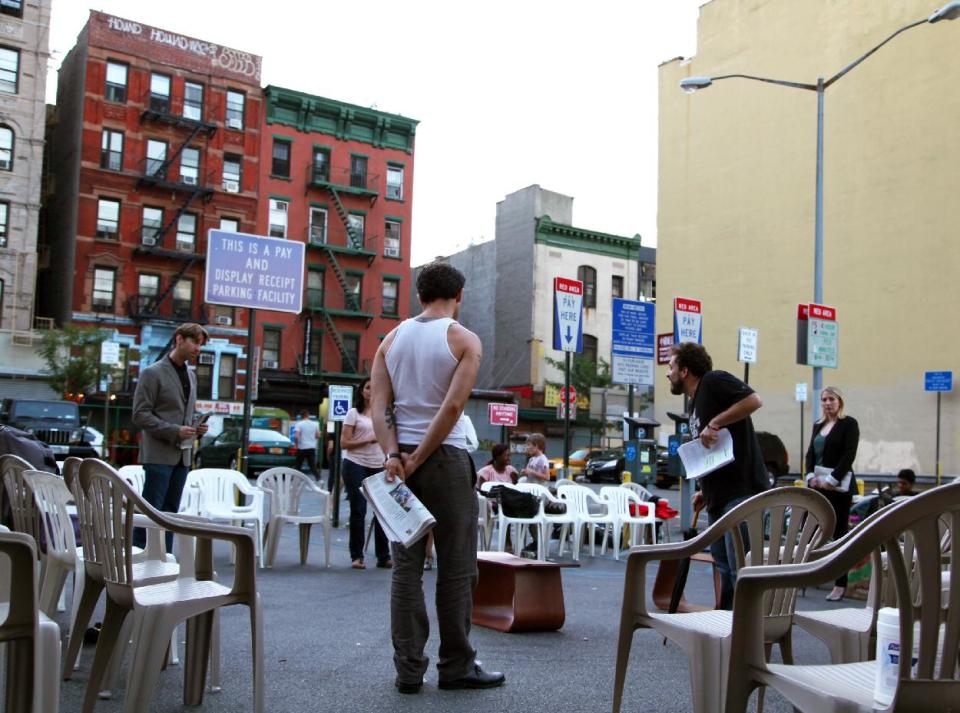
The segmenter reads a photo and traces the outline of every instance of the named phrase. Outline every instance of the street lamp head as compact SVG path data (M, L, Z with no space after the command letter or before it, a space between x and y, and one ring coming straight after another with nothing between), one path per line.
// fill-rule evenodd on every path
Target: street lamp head
M686 93L691 94L701 89L711 86L713 80L709 77L689 77L680 81L680 88ZM958 0L958 4L960 4L960 0Z
M960 17L960 0L954 0L948 3L932 14L927 21L930 23L935 23L941 20L953 20Z

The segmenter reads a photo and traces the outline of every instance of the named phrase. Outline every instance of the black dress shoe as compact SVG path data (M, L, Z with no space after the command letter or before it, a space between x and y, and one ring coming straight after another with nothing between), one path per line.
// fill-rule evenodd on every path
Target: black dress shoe
M423 684L422 680L414 683L406 682L397 679L395 682L395 686L400 693L405 694L417 694L421 691Z
M461 678L448 681L439 681L439 688L445 690L476 689L481 689L499 687L505 683L505 674L498 672L485 672L479 664L474 664L473 668L470 673Z

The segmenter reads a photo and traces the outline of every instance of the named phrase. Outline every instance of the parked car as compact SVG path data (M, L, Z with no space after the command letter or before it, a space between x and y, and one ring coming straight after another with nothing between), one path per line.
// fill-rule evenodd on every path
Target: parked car
M587 461L584 470L585 479L590 482L601 482L606 481L620 483L622 479L622 474L625 468L625 460L623 448L602 451L595 457Z
M257 473L272 467L282 466L295 467L297 449L289 438L279 432L265 429L251 428L249 432L248 457L248 476L252 477ZM237 428L227 428L210 443L198 449L195 464L197 468L212 467L239 469L237 457L241 444L242 431Z
M567 477L574 478L582 473L588 460L598 457L603 452L600 448L581 448L574 451L569 454L569 460L570 472ZM550 470L551 480L555 480L557 469L562 469L563 465L563 457L550 458Z
M98 453L84 440L78 405L72 401L43 400L8 398L0 402L0 423L25 431L33 435L52 449L57 460L62 460L69 456L85 457L97 457Z
M82 440L94 450L99 458L103 458L104 452L103 447L104 437L102 433L96 429L90 426L85 426L83 429Z

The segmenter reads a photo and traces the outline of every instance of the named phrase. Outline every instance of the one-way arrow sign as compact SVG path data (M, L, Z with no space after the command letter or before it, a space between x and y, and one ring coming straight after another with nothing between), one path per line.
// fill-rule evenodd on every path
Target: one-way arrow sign
M554 281L554 330L553 349L560 351L565 351L578 353L582 351L582 320L583 298L583 283L580 281L557 277Z

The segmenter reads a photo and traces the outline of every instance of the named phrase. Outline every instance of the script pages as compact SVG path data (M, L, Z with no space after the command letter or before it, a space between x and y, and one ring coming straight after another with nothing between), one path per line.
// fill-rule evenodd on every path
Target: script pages
M719 430L717 440L712 447L708 448L704 446L699 438L693 440L680 446L678 452L685 469L687 479L696 479L708 474L733 461L734 457L732 437L728 429Z
M385 472L381 471L363 480L361 490L370 504L388 539L408 547L431 529L436 521L430 512L405 484L401 479L390 482L386 481Z

